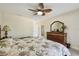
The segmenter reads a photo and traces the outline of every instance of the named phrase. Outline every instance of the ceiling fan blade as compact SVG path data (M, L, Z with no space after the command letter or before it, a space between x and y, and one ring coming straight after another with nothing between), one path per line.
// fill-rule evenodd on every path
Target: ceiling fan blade
M37 13L32 14L35 15L37 15Z
M45 9L42 11L48 13L52 11L52 9Z
M37 10L29 9L28 10L35 12L37 12Z
M39 7L42 9L44 9L44 7L43 3L39 3Z

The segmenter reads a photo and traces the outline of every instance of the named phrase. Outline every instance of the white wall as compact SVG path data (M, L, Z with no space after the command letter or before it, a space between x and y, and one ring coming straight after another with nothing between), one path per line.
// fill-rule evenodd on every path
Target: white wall
M71 47L79 50L79 10L77 10L64 14L54 17L52 17L46 20L40 21L41 25L44 25L45 31L45 38L46 36L46 32L49 32L50 30L50 24L54 21L58 21L56 20L63 22L64 22L64 23L67 27L66 31L67 33L67 40L70 44L71 42Z
M16 37L28 36L32 36L33 34L33 20L29 18L25 17L12 14L7 13L3 13L2 16L2 26L6 25L10 26L11 30L10 32L9 30L9 36Z

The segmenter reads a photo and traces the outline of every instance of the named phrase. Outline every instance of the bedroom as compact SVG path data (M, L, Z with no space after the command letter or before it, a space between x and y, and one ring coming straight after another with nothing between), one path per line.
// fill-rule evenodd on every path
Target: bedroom
M21 3L17 4L18 3L11 4L13 3L8 4L4 3L5 4L0 4L0 20L1 30L3 30L3 28L5 25L9 26L11 30L9 31L8 32L8 37L11 37L11 39L23 38L24 36L24 38L30 36L38 37L39 36L40 38L42 33L45 39L47 39L47 32L50 32L50 25L55 21L60 21L64 23L67 27L68 28L64 31L67 33L67 43L70 43L71 44L71 48L78 50L79 50L79 45L78 40L79 42L78 38L79 32L78 33L79 28L76 26L78 26L79 16L78 18L79 12L79 4L77 3L68 3L70 4L66 3L68 4L62 3L63 4L59 3L44 3L44 7L45 6L44 8L49 8L50 9L51 7L52 11L49 13L48 13L44 16L36 15L32 15L35 13L27 9L34 9L38 8L38 3L23 3L19 4ZM5 31L1 31L1 38L5 37ZM41 34L41 28L43 25L43 31Z

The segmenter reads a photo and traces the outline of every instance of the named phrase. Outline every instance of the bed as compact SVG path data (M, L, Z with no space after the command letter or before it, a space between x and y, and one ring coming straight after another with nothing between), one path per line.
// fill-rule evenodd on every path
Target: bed
M3 56L70 56L70 52L69 51L66 47L59 43L48 40L46 40L46 39L42 37L38 38L34 37L36 38L32 37L31 38L17 39L8 38L6 39L0 40L0 55Z
M9 38L1 39L0 42L0 56L70 56L71 55L68 49L63 45L59 43L52 41L45 39L47 38L41 37L25 37L23 38L18 38L12 39L14 38ZM0 33L1 35L1 31Z

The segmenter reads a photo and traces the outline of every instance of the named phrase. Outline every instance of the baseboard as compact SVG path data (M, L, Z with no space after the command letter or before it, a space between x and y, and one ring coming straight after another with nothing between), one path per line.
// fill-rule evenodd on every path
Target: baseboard
M71 47L71 48L79 51L79 48L77 47Z

